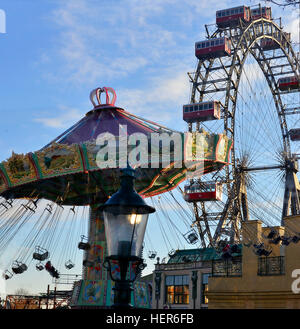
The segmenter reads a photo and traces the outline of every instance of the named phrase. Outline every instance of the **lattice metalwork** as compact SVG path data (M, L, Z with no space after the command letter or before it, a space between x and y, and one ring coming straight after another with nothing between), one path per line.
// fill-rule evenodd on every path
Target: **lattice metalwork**
M211 246L216 247L220 240L226 238L232 243L241 241L240 230L241 222L256 217L272 224L273 217L280 221L285 215L300 213L297 179L294 174L297 172L296 163L288 131L293 121L287 118L295 114L299 115L300 99L296 96L297 90L279 90L277 80L292 75L299 79L299 63L288 34L281 25L281 21L261 18L246 24L241 22L235 26L214 29L216 25L206 26L207 38L229 37L231 41L231 56L226 56L215 58L207 58L199 61L195 72L188 73L192 88L190 103L196 103L215 100L220 101L222 109L222 119L211 122L188 123L188 131L198 131L203 128L210 131L224 133L234 141L231 157L231 165L209 177L207 180L216 179L223 181L226 186L226 201L213 203L203 202L194 203L194 208L196 223L201 241L203 247ZM241 151L243 142L242 136L249 126L257 124L264 130L259 117L241 127L242 115L251 110L245 107L251 107L253 98L259 98L264 101L261 90L251 90L251 86L255 88L249 77L256 81L253 72L259 70L268 90L274 111L269 121L278 127L273 143L278 147L276 154L278 162L274 164L269 160L265 164L253 161L247 152ZM263 218L259 218L258 202L249 199L249 190L252 180L250 171L261 172L277 169L282 171L281 177L285 184L284 192L278 199L274 198L268 203L278 210L276 216L263 214ZM272 49L262 48L262 40L272 40L275 45ZM249 94L242 94L247 83ZM248 58L252 58L254 62L247 62ZM272 105L264 104L264 109ZM262 136L261 144L266 143ZM264 192L262 187L258 195ZM261 173L260 182L264 179ZM268 126L267 119L263 118ZM239 99L242 105L238 105Z
M285 275L285 260L283 256L280 256L276 257L262 257L258 259L258 275L263 276Z
M233 277L242 276L242 257L233 257L232 259L228 260L213 260L212 263L212 276L215 277Z

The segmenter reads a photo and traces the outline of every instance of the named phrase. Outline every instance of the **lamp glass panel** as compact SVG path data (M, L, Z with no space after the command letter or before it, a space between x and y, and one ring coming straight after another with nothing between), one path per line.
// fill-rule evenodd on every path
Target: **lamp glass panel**
M117 256L124 257L135 256L140 257L141 255L142 244L144 239L144 236L149 214L118 214L104 211L105 228L108 256Z

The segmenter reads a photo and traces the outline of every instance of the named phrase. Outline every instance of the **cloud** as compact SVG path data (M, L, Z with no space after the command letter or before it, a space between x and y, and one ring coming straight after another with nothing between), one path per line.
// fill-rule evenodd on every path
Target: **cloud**
M189 90L189 83L185 69L184 71L153 78L149 84L142 89L138 88L134 89L129 89L121 88L118 92L119 103L127 110L138 115L144 116L148 119L160 122L169 122L176 114L176 113L183 103L188 102Z
M145 28L145 24L146 16L140 15L139 20L134 16L138 14L137 10L131 12L126 10L123 5L112 7L89 1L80 0L75 3L72 1L66 1L57 8L52 14L52 21L58 28L58 40L55 44L55 50L52 48L53 56L58 59L58 63L62 70L46 74L53 79L66 79L76 84L86 82L94 82L101 79L108 79L124 77L130 73L134 72L148 64L147 56L144 56L145 51L153 47L153 58L155 55L155 50L161 44L166 42L166 47L173 36L167 31L161 31L155 34L157 38L158 43L156 47L153 46L153 42L149 42L146 50L144 41L146 41L153 34L153 29L149 29L146 34L135 25L139 25ZM41 63L45 56L42 54ZM155 6L151 9L155 11Z
M193 52L193 42L205 34L204 24L215 23L215 10L234 6L233 1L223 1L213 0L209 1L189 0L133 0L125 2L104 0L100 2L89 0L66 0L57 4L56 8L49 14L52 26L57 29L57 36L50 49L46 49L41 56L40 63L50 67L49 58L55 63L56 68L49 70L44 76L55 81L62 80L77 84L88 83L93 84L97 81L117 81L128 77L159 74L159 68L168 67L181 61L189 60L191 65L195 64L187 57L188 52ZM298 18L295 9L289 16L286 11L279 13L289 22L287 30L291 30L294 40L296 40L298 28ZM279 11L275 5L274 14Z
M157 120L161 123L170 121L174 116L174 111L181 110L181 104L189 102L189 83L185 68L180 72L167 72L164 76L154 77L145 85L141 88L124 88L120 87L117 91L117 100L116 105L120 106L130 112L144 117L150 120ZM44 126L52 128L67 128L69 127L82 118L82 111L74 108L70 108L66 106L60 105L58 114L54 116L45 115L32 119L36 122L42 123Z
M86 83L92 86L102 81L103 85L115 86L118 97L117 101L118 105L133 113L155 120L159 118L159 122L167 122L174 118L174 110L180 111L182 103L188 102L189 96L189 82L186 72L192 70L196 63L194 55L194 42L199 34L197 30L194 37L182 27L199 21L193 13L199 11L201 6L197 2L166 0L162 1L134 0L125 3L119 2L115 5L107 1L100 3L88 0L59 2L57 7L51 14L51 21L57 28L57 39L54 43L52 50L42 57L41 64L46 63L47 67L53 67L49 61L56 62L54 70L48 71L45 76L55 82L70 83L78 86ZM45 116L34 120L48 126L57 128L67 126L67 114L77 116L78 111L68 111L68 113L52 117ZM190 21L186 23L186 16Z
M128 2L117 1L113 2L105 0L98 2L90 0L81 0L75 1L67 0L63 2L58 2L55 10L51 12L51 22L57 29L57 37L51 47L41 59L41 64L51 68L45 75L53 81L77 85L88 84L93 88L96 83L115 87L118 95L119 105L134 113L145 116L150 119L158 119L166 122L171 120L175 109L179 110L182 104L189 101L189 85L186 71L192 71L197 62L194 53L194 42L204 37L204 25L215 22L215 10L234 6L231 1L225 1L221 3L217 0L206 1L192 0L132 0ZM61 115L54 118L39 118L39 121L48 126L62 127L65 118ZM246 63L245 70L250 81L259 79L263 76L255 70L248 74L253 65ZM294 28L296 17L294 13L292 24ZM51 61L55 64L55 68L51 65Z
M288 21L288 22L287 26L285 30L291 33L291 37L292 41L297 43L298 42L300 41L299 38L300 21L299 18L299 9L294 11L293 11Z
M119 1L115 2L107 1L98 2L89 0L83 0L73 1L67 0L63 2L57 2L57 7L50 15L50 22L57 30L57 36L50 49L46 49L41 56L40 65L50 58L56 64L54 69L44 74L48 79L69 81L75 84L90 83L106 80L114 81L135 75L159 75L159 68L168 67L186 59L186 54L193 53L193 43L204 30L186 29L193 27L193 23L199 25L199 13L202 19L209 17L214 20L216 7L219 2L214 0L208 3L196 0L182 1L166 0L162 1L158 0L154 1L146 0L141 1L133 0L126 2ZM46 61L47 68L52 66ZM190 62L194 67L194 62Z
M53 128L67 128L74 124L77 121L82 118L82 114L79 110L63 106L59 106L60 110L64 112L55 117L47 117L35 118L34 121L42 123L45 126Z

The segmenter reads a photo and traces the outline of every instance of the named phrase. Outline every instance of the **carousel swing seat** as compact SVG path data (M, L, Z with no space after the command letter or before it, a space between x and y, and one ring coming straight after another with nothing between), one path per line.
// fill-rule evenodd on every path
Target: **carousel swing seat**
M270 239L270 243L275 244L276 244L276 245L280 243L281 239L282 239L281 236L279 236L275 238L271 240Z
M234 244L230 247L231 253L239 253L240 251L240 249L238 245L236 244Z
M265 248L264 243L259 243L261 244L254 244L253 247L255 248L254 252L256 255L262 257L260 256L264 256L268 257L272 252L272 249L269 249L269 250Z
M12 271L16 274L21 274L26 271L28 267L27 266L27 265L18 261L15 261L12 266Z
M72 269L75 265L71 260L68 260L65 264L66 269L68 269L68 270Z
M91 248L90 244L88 242L88 238L83 235L81 236L81 240L78 244L78 247L79 249L87 251L88 250Z
M10 271L6 270L3 274L3 277L6 281L7 280L13 277L13 275Z
M82 263L84 267L93 267L94 266L94 262L86 259L87 260L83 260L83 263Z
M42 271L44 269L44 265L40 262L36 264L36 268L38 271Z
M290 237L283 236L281 237L282 243L282 245L288 246L292 240Z
M187 232L190 234L188 234L186 239L188 243L193 244L195 244L198 240L197 234L194 232Z
M154 259L156 257L157 253L156 251L149 251L148 257L150 258L148 259Z
M45 249L39 246L37 246L34 253L33 254L33 259L37 260L42 261L46 260L50 256L48 251Z
M171 251L169 251L168 255L171 259L175 254L176 252L173 248Z
M272 252L272 250L260 249L262 248L258 249L255 251L256 256L257 255L260 256L264 256L268 257Z
M278 234L276 230L272 229L269 233L266 238L268 239L272 239L276 238L276 237Z

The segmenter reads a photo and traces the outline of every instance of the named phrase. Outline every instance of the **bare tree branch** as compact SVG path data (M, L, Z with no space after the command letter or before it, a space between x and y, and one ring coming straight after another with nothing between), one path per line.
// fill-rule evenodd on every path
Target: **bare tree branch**
M284 7L292 5L297 6L295 5L300 4L300 1L292 0L286 0L283 2L279 2L272 0L267 0L265 1L270 2L279 6Z
M23 296L29 295L29 291L27 289L23 288L19 288L15 290L15 295L25 295Z

